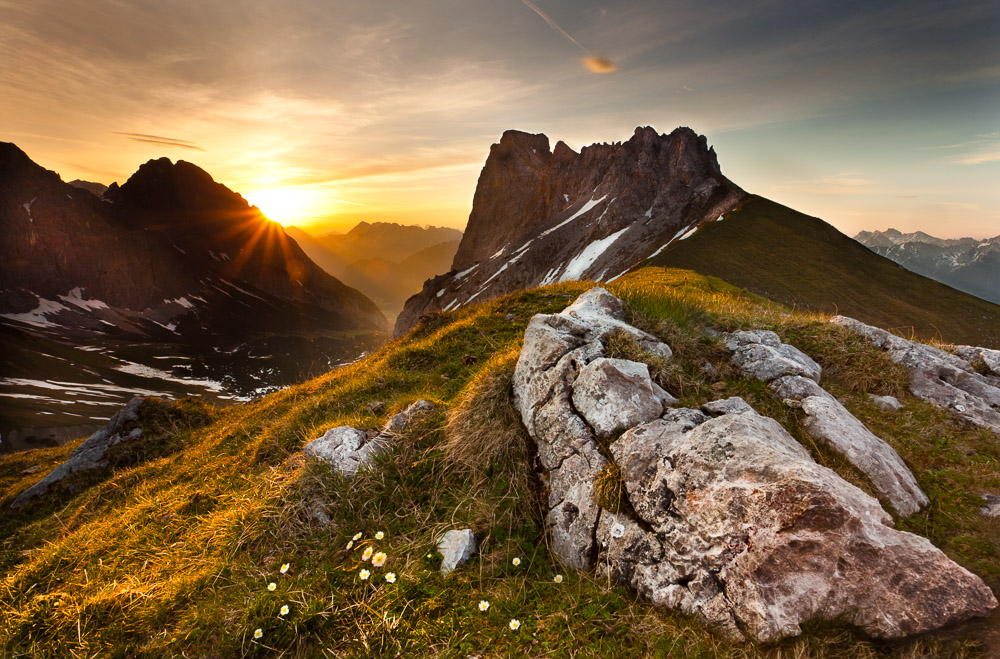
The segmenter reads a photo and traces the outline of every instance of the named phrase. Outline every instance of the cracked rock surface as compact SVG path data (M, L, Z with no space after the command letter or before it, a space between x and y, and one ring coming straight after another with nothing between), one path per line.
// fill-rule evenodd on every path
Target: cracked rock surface
M1000 351L964 346L957 347L959 354L954 355L932 346L901 338L886 331L845 316L834 316L830 322L845 327L866 338L875 345L887 351L892 360L906 367L910 374L910 390L913 395L949 411L970 422L1000 434L1000 378L991 365L993 360L1000 356ZM977 372L972 364L977 362L984 364L995 375L985 375Z
M370 438L366 432L349 426L335 427L305 445L304 450L307 456L327 463L340 473L348 477L354 476L359 470L370 469L374 464L376 458L393 450L396 435L404 433L418 416L434 409L434 404L426 400L418 400L399 413L393 416L386 424L382 431Z
M591 387L581 374L604 357L602 339L623 323L621 309L607 291L592 288L563 313L535 316L528 326L514 378L514 402L537 449L549 493L547 523L554 553L566 565L581 569L593 567L656 604L700 615L731 636L770 640L800 633L803 622L815 619L847 620L876 637L893 638L922 632L991 611L997 600L980 579L955 563L924 538L892 529L892 520L877 501L814 460L777 421L759 415L740 398L706 403L705 411L641 406L620 391L603 403L617 409L603 412L614 424L581 413L575 389ZM816 386L820 367L762 335L759 344L772 350L745 363L777 362L782 368L761 367L773 379L792 374ZM626 503L614 511L600 507L595 482L613 462L620 472ZM632 424L622 435L604 447L597 440L605 428ZM641 376L635 378L638 398L649 401L656 395ZM594 314L567 313L584 307ZM631 367L625 372L642 374L641 368Z
M725 336L727 347L733 351L733 362L746 376L770 383L770 387L791 407L801 408L806 415L805 429L808 433L841 453L856 467L868 476L875 488L890 501L900 514L907 516L918 511L928 503L914 476L897 452L887 443L872 433L835 398L819 385L821 369L812 359L792 346L782 343L775 332L761 330L733 332Z

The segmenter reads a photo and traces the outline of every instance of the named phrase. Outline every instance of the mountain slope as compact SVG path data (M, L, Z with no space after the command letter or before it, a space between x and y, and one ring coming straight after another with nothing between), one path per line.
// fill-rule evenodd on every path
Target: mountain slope
M872 232L862 231L854 238L875 252L898 263L907 269L939 281L957 289L996 303L1000 304L1000 236L980 241L972 238L950 239L940 239L921 232L904 234L893 228L884 232L878 231Z
M912 331L919 336L996 348L1000 347L1000 307L906 270L846 236L827 223L760 197L752 197L719 222L706 224L687 239L678 242L644 264L688 269L714 276L785 305L839 313L908 335Z
M411 328L424 313L453 308L536 285L587 278L602 281L619 276L643 258L702 223L719 217L747 195L722 175L714 150L708 147L706 138L685 127L665 135L649 127L637 128L632 138L623 143L590 145L576 153L561 141L550 151L548 137L508 130L492 148L479 178L469 222L450 272L425 282L422 292L408 300L393 330L397 336Z

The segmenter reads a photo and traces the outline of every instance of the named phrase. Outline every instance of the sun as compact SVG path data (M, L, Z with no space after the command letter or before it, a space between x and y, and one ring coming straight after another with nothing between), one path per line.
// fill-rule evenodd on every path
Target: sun
M288 226L300 222L308 216L313 209L313 200L309 193L299 188L290 187L264 189L245 195L248 201L259 208L263 214L272 220L284 226Z

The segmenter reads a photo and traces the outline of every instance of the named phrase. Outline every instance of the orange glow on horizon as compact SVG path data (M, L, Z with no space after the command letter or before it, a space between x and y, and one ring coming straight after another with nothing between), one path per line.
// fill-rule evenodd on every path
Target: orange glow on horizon
M307 191L294 187L277 187L261 189L244 195L248 202L255 206L269 219L284 226L288 226L303 222L316 215L330 213L327 205L317 203L320 201Z

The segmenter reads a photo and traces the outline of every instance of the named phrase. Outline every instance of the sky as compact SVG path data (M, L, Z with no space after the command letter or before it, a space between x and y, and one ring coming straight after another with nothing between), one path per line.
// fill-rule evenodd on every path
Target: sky
M575 147L628 139L636 126L650 125L665 133L682 124L706 135L718 154L723 173L743 188L824 219L851 235L862 229L920 230L943 237L1000 235L1000 2L859 1L549 0L0 0L0 140L14 142L40 164L70 179L121 183L146 160L163 156L193 162L285 224L298 224L315 233L345 230L362 220L465 227L481 165L504 129L540 132Z

